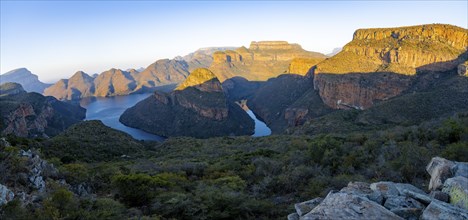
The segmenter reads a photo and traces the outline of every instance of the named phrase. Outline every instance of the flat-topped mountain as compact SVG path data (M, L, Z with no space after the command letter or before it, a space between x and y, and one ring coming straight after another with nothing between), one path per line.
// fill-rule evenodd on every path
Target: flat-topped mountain
M156 92L151 96L125 111L120 118L120 121L127 126L138 128L148 132L163 136L190 136L204 138L217 136L240 135L248 135L253 133L254 123L250 117L236 104L228 101L224 93L220 82L217 78L210 70L201 68L193 71L186 80L175 90L169 94L160 92Z
M465 53L468 46L468 30L456 26L439 24L424 25L392 28L382 28L360 29L355 32L353 36L353 40L344 46L343 50L335 56L323 62L316 68L315 73L330 73L334 74L380 72L389 72L408 75L416 74L416 70L444 71L452 69L467 57Z
M0 135L7 135L11 134L22 137L41 137L54 136L71 125L85 119L86 110L80 106L74 105L59 101L52 97L45 97L37 93L33 92L28 93L23 90L21 85L16 83L7 83L0 85Z
M309 58L324 59L327 57L320 53L307 51L297 44L290 44L285 41L261 41L259 42L253 41L249 48L241 47L234 50L218 51L213 54L213 62L209 68L212 71L216 74L221 81L238 76L251 80L255 80L264 81L270 78L275 77L281 74L289 72L289 66L294 58ZM301 68L301 74L305 74Z
M298 72L308 70L308 74L303 75L287 74L268 80L248 94L243 93L237 87L246 86L248 83L233 84L234 88L229 88L230 96L239 99L248 98L247 105L276 133L280 133L289 127L295 127L311 120L310 125L316 126L315 119L330 113L336 109L367 109L380 103L407 94L405 97L425 97L419 101L415 98L409 98L414 101L421 102L424 109L429 108L445 98L448 90L453 96L450 106L442 106L436 111L432 109L424 115L448 114L458 111L465 103L464 93L461 89L466 82L463 77L454 77L454 75L466 75L466 47L463 51L464 41L457 38L467 39L465 34L468 30L448 25L423 25L412 27L381 29L358 30L355 35L355 39L345 46L344 50L333 57L317 62L310 58L296 58L291 61L288 72ZM426 63L412 66L403 62L394 64L402 70L407 69L417 70L418 74L412 75L408 72L392 72L388 69L381 69L387 66L386 56L379 53L375 54L374 51L386 51L387 41L395 43L401 46L400 50L413 50L411 57ZM435 56L445 58L450 57L454 59L444 62L430 61L426 57ZM395 106L391 112L384 111L384 107L379 107L380 112L390 118L391 114L400 114ZM395 120L400 123L405 120L414 119L415 114L410 114ZM437 95L428 95L427 91L431 89L435 91L446 91ZM428 36L425 31L439 35L432 37ZM367 63L373 64L375 68L368 69ZM360 54L361 49L373 52ZM334 121L329 123L331 128L338 123ZM395 37L398 33L399 38L392 38L392 29ZM374 114L379 115L378 111L368 111ZM410 108L417 103L404 106ZM366 49L369 45L373 45L372 49ZM447 79L451 82L442 85ZM411 96L413 92L421 95ZM446 30L450 34L445 34L442 30ZM354 70L349 72L345 70Z
M40 81L39 80L37 75L31 73L28 69L24 68L19 68L0 75L0 83L14 82L17 83L21 84L24 89L29 92L32 92L43 93L44 89L51 85L47 84Z
M451 25L433 24L407 27L391 28L361 29L356 31L352 41L346 45L340 53L318 64L314 70L315 77L314 86L325 103L332 108L368 108L378 101L387 99L401 94L411 86L417 72L440 72L454 69L468 58L467 48L468 44L468 30Z

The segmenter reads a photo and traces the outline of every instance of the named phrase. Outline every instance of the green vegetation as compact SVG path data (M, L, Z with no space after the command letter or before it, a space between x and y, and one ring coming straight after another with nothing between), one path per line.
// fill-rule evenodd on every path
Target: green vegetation
M424 168L433 156L442 155L448 159L462 161L468 159L468 113L460 113L444 119L429 121L416 126L403 127L399 126L379 131L351 132L332 135L298 136L284 135L259 138L243 137L224 137L207 139L171 138L162 143L152 143L134 142L133 151L138 152L125 158L117 157L121 152L114 152L99 143L107 141L111 137L125 146L126 135L91 121L71 128L61 135L49 140L31 140L9 137L9 141L17 147L1 148L1 167L9 167L2 171L3 182L17 187L13 180L18 172L26 172L24 161L18 155L19 148L34 148L42 151L42 157L55 164L59 171L58 176L65 179L73 188L68 189L58 183L57 177L49 176L46 195L40 204L33 206L22 206L17 199L2 207L0 218L51 219L116 219L134 218L155 219L164 218L185 219L282 219L294 209L290 204L319 196L325 196L330 190L342 188L350 181L373 181L384 180L410 183L423 188L428 176ZM71 192L79 185L88 185L93 196L79 196ZM88 139L87 130L91 130L102 133ZM74 161L63 162L63 156L73 155ZM49 147L62 141L62 149ZM87 144L77 148L73 141ZM350 115L355 111L345 111Z
M113 160L123 157L132 156L140 156L143 152L143 145L135 140L129 135L121 131L110 129L100 121L85 121L74 125L59 135L45 142L42 151L44 155L50 158L54 157L59 158L62 163L69 163L76 160L84 162L107 161Z

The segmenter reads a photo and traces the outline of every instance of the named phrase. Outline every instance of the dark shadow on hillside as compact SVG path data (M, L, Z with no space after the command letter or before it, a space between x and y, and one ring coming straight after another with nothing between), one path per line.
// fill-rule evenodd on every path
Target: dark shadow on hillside
M324 105L317 92L313 90L313 75L284 74L262 83L260 87L251 96L247 97L247 105L255 114L259 119L263 121L272 129L273 133L282 133L286 128L301 125L307 118L320 116L329 112L333 111Z
M238 76L236 77L230 78L226 80L222 83L223 89L227 96L229 100L234 101L246 100L252 98L252 96L256 93L258 89L266 83L265 81L250 81L243 77Z
M149 93L157 91L168 93L174 90L177 86L177 84L169 84L167 85L163 85L159 86L149 87L144 86L141 88L131 93L132 94L136 94Z

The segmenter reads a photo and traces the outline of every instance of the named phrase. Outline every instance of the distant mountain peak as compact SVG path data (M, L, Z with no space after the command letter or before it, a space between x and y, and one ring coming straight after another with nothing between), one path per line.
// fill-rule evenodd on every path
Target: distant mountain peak
M21 67L23 68L19 68L9 71L8 72L3 74L3 76L11 75L14 74L18 74L19 72L23 73L27 73L32 74L27 68Z
M39 81L38 76L34 74L26 68L17 68L1 75L0 76L0 83L13 82L21 84L23 88L27 91L32 92L43 93L44 89L48 87L50 85Z

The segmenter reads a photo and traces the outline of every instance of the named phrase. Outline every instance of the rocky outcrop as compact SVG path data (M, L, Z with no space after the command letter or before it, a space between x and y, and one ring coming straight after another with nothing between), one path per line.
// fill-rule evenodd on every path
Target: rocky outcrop
M446 193L450 196L450 200L449 198L450 203L458 207L463 208L468 210L468 178L467 178L463 176L455 176L455 177L447 179L444 183L442 191Z
M190 136L204 138L216 136L237 135L245 135L253 133L254 125L252 120L239 106L228 100L219 81L213 73L207 69L195 69L190 75L177 89L168 94L160 92L155 92L154 95L140 102L133 107L126 110L119 120L127 126L138 128L148 132L163 136Z
M285 41L263 41L257 42L253 41L249 48L241 47L234 50L218 51L213 54L213 61L209 69L215 73L221 82L234 77L242 77L248 80L253 80L264 81L270 78L293 71L297 74L305 74L305 69L313 63L326 58L326 56L320 53L305 51L299 44L290 44ZM296 58L304 58L304 60L297 60L290 71L291 61Z
M0 206L1 206L5 204L14 199L15 194L7 187L1 184L0 185Z
M350 193L346 193L340 192L335 193L331 192L327 196L320 204L311 211L300 218L304 220L335 219L401 219L400 217L388 210L384 207L364 197Z
M421 216L420 219L425 220L437 220L444 219L448 220L453 219L468 219L468 211L465 209L458 208L451 205L447 203L440 202L436 200L437 201L432 201L424 210L424 211Z
M325 199L319 198L301 203L295 204L296 213L290 214L287 219L393 219L422 219L426 220L439 219L468 219L468 207L466 207L466 188L468 185L464 176L456 176L445 181L444 186L449 186L454 191L458 190L454 197L458 202L453 202L453 195L450 195L450 204L431 197L423 191L410 184L387 182L378 182L370 184L361 182L352 182L346 187L337 192L335 191L330 192ZM446 167L447 164L460 164L460 162L453 162L440 158L434 158L428 166L430 174L435 178L440 178L437 167ZM465 163L461 163L460 169L464 169Z
M26 93L26 92L20 84L16 83L8 82L10 83L7 83L1 84L0 89L0 97L5 96L21 94Z
M45 89L51 85L49 84L44 83L39 80L37 75L31 73L28 69L24 68L19 68L0 75L0 82L1 84L5 83L10 82L21 84L24 89L29 92L35 92L40 93L42 94Z
M24 158L28 161L27 166L27 170L29 170L28 179L30 183L31 186L36 189L40 192L44 191L46 187L46 183L43 176L44 173L47 173L47 175L57 176L58 175L58 171L53 165L48 163L47 161L43 160L35 153L31 152L31 150L26 151L22 150L20 152L20 156Z
M410 88L415 77L408 77L420 72L441 72L454 69L468 58L467 48L468 42L468 30L454 26L449 25L433 24L407 27L393 28L361 29L356 31L352 41L346 45L340 53L318 64L314 70L315 77L314 82L314 87L319 93L324 102L329 106L336 109L357 108L368 108L378 101L387 99L401 94Z
M432 158L431 162L427 165L426 170L430 175L431 177L429 184L429 190L441 190L443 185L445 181L446 180L452 176L452 169L455 165L455 163L451 161L438 157L434 157L436 158Z
M426 168L427 171L431 176L429 187L429 189L433 191L438 192L437 194L446 194L449 198L449 202L454 205L468 210L468 163L464 162L455 162L444 159L445 158L435 157L431 161Z
M61 102L52 97L45 97L37 93L16 93L11 95L7 95L0 97L0 104L2 107L0 111L1 127L1 134L4 135L13 134L22 137L33 137L37 136L42 137L52 136L57 134L67 128L67 127L84 119L86 110L79 106ZM0 88L4 86L1 84Z

